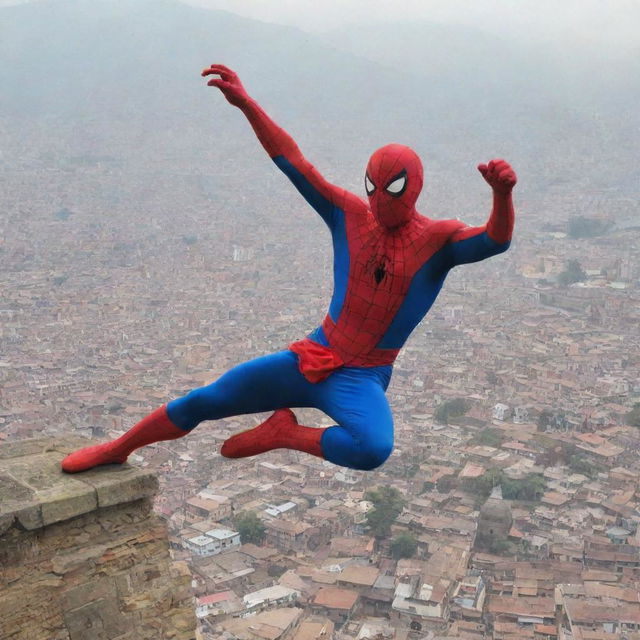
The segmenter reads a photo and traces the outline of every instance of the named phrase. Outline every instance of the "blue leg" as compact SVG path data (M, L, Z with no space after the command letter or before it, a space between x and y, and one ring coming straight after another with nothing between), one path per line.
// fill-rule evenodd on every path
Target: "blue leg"
M195 389L184 396L168 403L166 412L173 424L185 430L191 430L204 420L215 420L230 416L271 411L279 408L309 406L310 397L309 388L313 386L299 373L296 355L289 351L284 351L258 358L234 367L210 385Z
M370 470L382 465L389 456L393 448L393 418L385 394L386 383L380 381L380 376L372 369L345 368L336 372L324 382L318 385L316 391L316 406L336 421L338 425L328 428L324 433L321 443L324 456L327 460L342 466L364 470Z

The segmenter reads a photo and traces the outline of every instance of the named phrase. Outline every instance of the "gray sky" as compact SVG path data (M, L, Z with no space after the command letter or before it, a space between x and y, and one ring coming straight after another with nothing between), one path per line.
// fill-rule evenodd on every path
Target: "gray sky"
M275 0L184 0L196 6L222 9L248 17L295 26L308 30L321 30L344 26L353 23L396 21L400 22L427 21L472 25L487 30L518 35L539 36L554 40L567 36L594 41L605 41L618 44L637 44L640 27L640 0L404 0L400 3L395 0Z
M312 31L321 31L357 23L394 21L399 22L427 21L468 25L502 34L560 42L565 38L614 47L639 46L640 20L640 0L404 0L400 3L395 0L181 0L185 3L207 8L221 9L250 18L293 26ZM26 0L0 0L0 7L24 3Z

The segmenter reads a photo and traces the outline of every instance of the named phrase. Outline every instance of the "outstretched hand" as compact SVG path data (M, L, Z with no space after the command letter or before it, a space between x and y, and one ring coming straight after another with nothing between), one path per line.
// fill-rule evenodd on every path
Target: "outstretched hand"
M495 192L506 195L511 192L517 181L517 177L514 170L509 163L502 159L495 159L486 164L480 164L477 168L483 176L486 181L492 188Z
M218 87L224 95L228 102L235 106L240 107L249 100L249 96L243 86L237 74L226 66L219 64L213 64L209 67L204 69L200 74L204 77L211 75L216 75L221 77L210 79L207 83L208 86Z

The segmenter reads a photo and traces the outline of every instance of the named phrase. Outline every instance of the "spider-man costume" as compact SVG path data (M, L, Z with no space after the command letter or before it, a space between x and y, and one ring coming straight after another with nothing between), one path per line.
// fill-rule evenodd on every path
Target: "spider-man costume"
M268 154L330 228L334 251L334 290L324 323L304 339L290 344L289 349L239 365L208 386L196 389L150 414L117 441L77 451L63 460L63 470L74 473L103 463L124 462L131 451L150 442L180 438L203 421L243 414L276 410L269 419L257 427L230 437L220 451L225 457L246 457L277 448L289 448L307 452L346 467L369 470L383 464L393 448L393 419L385 395L395 358L406 339L431 307L449 270L456 265L478 261L502 252L509 248L514 220L511 192L517 178L509 163L499 159L477 167L493 190L493 209L486 225L471 228L456 220L433 220L419 214L414 207L423 184L423 169L417 154L407 147L393 143L375 151L368 164L364 182L369 202L327 182L302 155L294 141L249 97L235 72L221 65L213 65L201 74L218 76L207 83L220 89L229 102L242 110ZM325 429L299 425L290 407L317 407L338 423Z

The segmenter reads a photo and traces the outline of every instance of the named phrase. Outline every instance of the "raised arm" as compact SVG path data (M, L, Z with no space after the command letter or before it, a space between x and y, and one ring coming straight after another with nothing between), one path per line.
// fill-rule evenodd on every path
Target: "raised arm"
M492 189L493 193L493 205L489 219L486 224L478 227L470 227L463 225L452 233L449 244L453 266L479 261L507 250L510 244L514 223L514 209L512 199L512 190L517 181L516 173L507 162L501 159L490 161L487 165L479 164L478 169Z
M248 95L236 73L223 65L214 64L202 71L202 76L220 76L210 79L207 84L219 88L229 103L240 108L247 118L262 145L274 162L287 176L307 201L323 218L329 226L333 227L333 215L336 208L344 210L350 204L360 203L360 199L347 191L328 182L303 155L291 136L276 124L264 111L257 102Z

